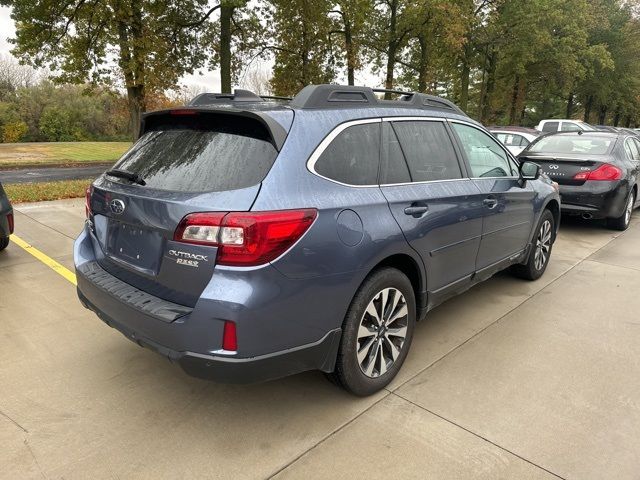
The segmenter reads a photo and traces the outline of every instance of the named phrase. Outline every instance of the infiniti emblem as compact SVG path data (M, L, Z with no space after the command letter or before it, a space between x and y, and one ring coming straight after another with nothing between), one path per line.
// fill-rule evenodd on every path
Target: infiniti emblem
M557 165L550 165L549 167L550 169L554 169L556 170L560 167Z
M109 207L112 213L117 214L115 215L120 215L124 212L125 208L125 205L123 201L118 199L114 199L109 203Z

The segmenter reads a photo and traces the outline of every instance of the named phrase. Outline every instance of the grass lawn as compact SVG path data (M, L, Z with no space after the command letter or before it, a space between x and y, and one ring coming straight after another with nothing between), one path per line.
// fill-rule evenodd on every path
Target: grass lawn
M32 202L70 198L84 197L86 188L90 185L92 179L87 179L83 180L72 180L52 182L33 183L11 184L5 185L4 189L12 203Z
M6 144L0 143L0 168L15 168L19 167L30 168L36 166L73 165L97 162L115 162L130 146L130 142L39 142L37 143L18 143Z

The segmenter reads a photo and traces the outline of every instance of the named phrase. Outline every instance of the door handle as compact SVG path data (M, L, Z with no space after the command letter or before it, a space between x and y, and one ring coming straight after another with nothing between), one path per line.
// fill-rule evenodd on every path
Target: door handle
M419 217L426 213L428 211L428 207L426 206L411 206L405 208L404 211L405 214L410 216Z
M492 197L489 197L483 200L483 204L489 208L490 209L492 209L496 207L498 203L498 200Z

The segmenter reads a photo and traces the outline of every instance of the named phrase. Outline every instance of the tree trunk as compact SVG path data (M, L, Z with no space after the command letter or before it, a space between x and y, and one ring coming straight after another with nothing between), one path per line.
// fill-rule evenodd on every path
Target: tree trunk
M613 120L613 126L616 127L618 126L620 121L621 115L622 114L620 105L619 104L616 108Z
M484 91L484 99L482 103L483 106L481 116L480 123L487 123L491 114L491 106L490 102L492 98L495 85L496 56L496 52L492 51L488 60L489 61L487 74L486 87Z
M234 7L221 4L220 11L220 48L219 52L220 60L220 69L221 91L223 93L231 93L231 23L234 10Z
M355 47L353 43L350 21L344 16L344 26L345 44L347 60L347 67L348 85L355 85L355 66L356 62Z
M632 120L630 115L627 115L625 118L625 122L624 126L625 128L629 128Z
M606 116L608 111L608 107L604 104L600 106L598 120L598 124L603 125L606 123Z
M470 72L470 68L469 64L465 58L463 61L461 76L461 90L460 95L459 106L462 110L466 112L468 105L469 94Z
M142 115L146 109L145 106L146 101L144 85L136 85L138 86L127 87L127 99L130 121L132 130L132 134L134 141L139 138Z
M420 56L418 72L418 91L424 93L427 91L428 79L429 59L428 48L428 40L425 34L421 34L418 39L420 47Z
M387 52L387 60L385 82L385 89L392 89L394 82L394 71L398 46L397 41L397 10L398 4L397 0L391 1L390 10L391 15L390 19L389 36ZM385 99L390 100L393 96L390 94L385 92Z
M518 108L520 101L520 92L522 88L521 83L521 78L519 74L516 74L514 82L511 101L511 105L509 117L509 125L516 125L519 123L518 116L520 108Z
M573 91L570 93L568 97L566 111L566 117L567 119L571 119L573 114L574 102L574 97L575 95Z
M590 123L591 112L593 104L593 96L589 95L587 98L585 105L584 120L586 123Z
M127 103L129 112L131 133L134 141L138 139L140 131L141 116L146 110L146 93L144 80L145 76L145 53L141 46L142 42L142 14L140 4L132 1L132 9L126 20L121 18L117 19L119 55L118 62L124 77L127 94Z

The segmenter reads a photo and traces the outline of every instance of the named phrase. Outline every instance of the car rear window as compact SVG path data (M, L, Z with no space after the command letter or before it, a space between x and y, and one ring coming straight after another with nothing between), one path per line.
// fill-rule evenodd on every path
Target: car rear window
M534 152L546 153L575 154L604 155L610 152L614 142L614 138L605 138L586 135L557 135L542 138L535 143L531 145L529 151Z
M186 192L224 191L249 187L261 183L272 166L278 153L265 126L255 119L231 115L200 113L179 115L164 115L148 118L146 132L116 164L113 168L137 174L144 179L147 187L163 190ZM124 182L128 180L110 177L113 181Z

